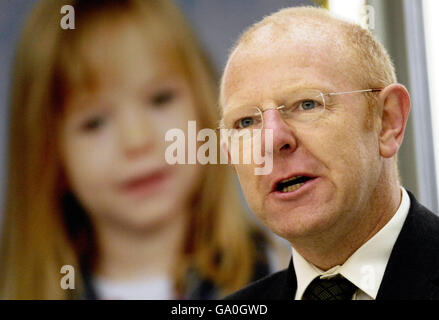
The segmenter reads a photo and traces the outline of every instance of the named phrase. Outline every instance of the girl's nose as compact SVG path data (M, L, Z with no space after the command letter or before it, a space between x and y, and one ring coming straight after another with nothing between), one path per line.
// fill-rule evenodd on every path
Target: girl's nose
M135 107L125 107L120 113L119 130L119 134L121 147L126 156L133 157L149 152L153 145L154 139L153 125L148 118L145 110Z

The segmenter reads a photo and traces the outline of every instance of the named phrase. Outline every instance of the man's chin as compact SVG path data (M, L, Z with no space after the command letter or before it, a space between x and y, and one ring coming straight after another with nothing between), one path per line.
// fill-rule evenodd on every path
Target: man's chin
M315 210L315 208L310 207L308 208L303 208L286 211L280 210L272 210L263 220L265 224L268 228L279 236L288 240L291 242L296 239L311 237L324 233L333 223L335 216L328 211L320 210Z

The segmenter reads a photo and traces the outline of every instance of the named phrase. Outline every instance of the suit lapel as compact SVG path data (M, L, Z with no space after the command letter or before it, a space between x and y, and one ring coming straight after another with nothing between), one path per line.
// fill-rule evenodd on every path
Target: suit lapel
M294 267L292 259L291 259L287 270L285 270L282 276L278 278L277 287L280 289L276 291L276 297L273 299L280 300L290 300L294 299L295 293L297 289L297 281Z
M391 253L377 296L377 300L414 299L439 299L439 218L417 202L414 196L409 192L411 203L410 209L405 222Z

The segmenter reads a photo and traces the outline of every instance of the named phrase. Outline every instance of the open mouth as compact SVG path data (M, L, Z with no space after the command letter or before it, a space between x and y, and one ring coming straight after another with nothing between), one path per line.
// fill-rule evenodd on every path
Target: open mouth
M276 191L284 193L292 192L298 189L303 186L306 182L313 179L313 178L305 176L296 176L280 181L276 186Z

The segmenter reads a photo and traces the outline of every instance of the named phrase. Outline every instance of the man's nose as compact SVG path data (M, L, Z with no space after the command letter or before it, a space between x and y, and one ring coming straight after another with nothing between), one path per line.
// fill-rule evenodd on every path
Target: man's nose
M287 124L283 119L279 111L277 110L271 109L267 110L263 113L264 121L264 129L272 129L273 135L273 153L283 153L294 152L297 147L297 141L292 127Z
M144 110L138 110L138 108L128 106L121 110L119 121L119 140L122 151L129 158L135 157L149 152L153 145L154 141L153 124L149 120Z

